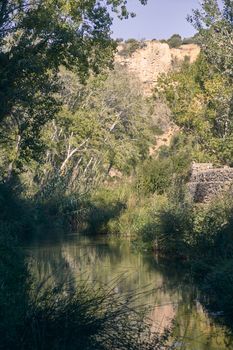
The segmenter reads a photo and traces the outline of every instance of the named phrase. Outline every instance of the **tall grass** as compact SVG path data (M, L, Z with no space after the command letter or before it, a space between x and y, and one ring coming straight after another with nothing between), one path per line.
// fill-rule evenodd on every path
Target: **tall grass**
M125 294L118 294L115 288L117 281L106 287L98 287L92 284L82 275L78 284L74 282L67 270L67 278L55 283L52 278L39 283L29 274L23 253L10 239L3 239L1 235L0 246L1 257L0 263L0 349L15 350L105 350L127 350L132 349L159 350L168 348L169 331L165 331L163 335L152 333L150 321L146 316L148 311L144 307L135 309L135 291ZM59 271L63 275L64 271Z
M40 290L36 289L32 291L33 295L22 332L21 343L19 349L31 349L38 350L57 349L82 350L91 349L102 350L112 349L116 350L143 349L147 350L153 349L157 350L165 349L169 336L169 330L162 335L151 333L150 322L146 320L145 313L143 309L135 311L133 305L135 298L135 293L129 293L124 295L120 295L115 292L114 283L106 289L102 289L92 286L86 281L81 282L77 289L72 291L73 287L71 280L70 283L45 289L40 286Z

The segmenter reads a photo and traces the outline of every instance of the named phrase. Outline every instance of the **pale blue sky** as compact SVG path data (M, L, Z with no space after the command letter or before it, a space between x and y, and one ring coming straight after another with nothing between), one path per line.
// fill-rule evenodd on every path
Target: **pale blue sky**
M169 38L172 34L177 33L185 37L191 36L196 32L186 19L187 15L191 13L193 8L197 8L199 4L199 0L148 0L148 4L145 6L141 5L138 0L128 0L129 8L137 14L136 18L125 20L122 21L116 18L114 19L113 30L113 37L126 39L131 38L142 39L140 38L151 39L156 39Z

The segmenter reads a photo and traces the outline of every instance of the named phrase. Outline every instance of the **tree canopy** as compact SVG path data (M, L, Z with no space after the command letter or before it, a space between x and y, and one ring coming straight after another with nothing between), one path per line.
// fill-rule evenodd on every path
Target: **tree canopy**
M193 25L198 30L199 42L202 46L203 52L209 62L214 65L215 69L224 74L229 78L233 79L233 0L222 0L219 4L219 0L204 0L200 9L193 10L193 15L188 18Z
M24 161L32 158L37 159L42 148L40 135L42 127L58 113L61 104L56 95L59 88L58 72L61 66L74 71L82 82L86 80L91 72L97 74L105 67L111 65L115 44L111 37L111 26L112 22L111 11L116 12L122 19L134 14L127 12L127 0L110 0L106 1L86 0L57 1L53 0L2 0L0 4L0 120L1 124L0 133L0 144L11 144L12 160L9 170L10 173L12 166L21 167L20 159ZM146 0L139 0L142 4L146 4Z
M232 83L233 73L232 69L233 65L233 0L223 0L223 9L220 8L218 1L214 0L206 0L202 2L202 9L193 11L193 15L189 19L198 31L198 40L202 47L201 55L197 61L191 65L185 63L180 71L172 72L167 76L161 77L158 92L164 94L173 114L174 121L181 127L184 132L195 136L196 142L200 144L206 155L206 161L210 157L214 160L222 163L233 164L233 155L232 151L233 139L233 90Z

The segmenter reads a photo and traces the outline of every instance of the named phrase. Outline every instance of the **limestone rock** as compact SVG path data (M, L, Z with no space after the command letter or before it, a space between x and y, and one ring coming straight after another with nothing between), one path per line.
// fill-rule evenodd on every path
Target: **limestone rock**
M118 53L115 58L115 63L122 65L126 67L130 73L134 74L143 83L144 89L144 95L150 96L155 85L159 75L162 73L166 73L174 67L174 62L180 62L184 61L187 56L189 58L190 62L194 62L197 58L200 52L200 48L196 45L192 44L188 45L182 45L181 47L174 49L170 49L169 45L158 41L153 40L151 41L145 41L143 47L138 49L130 56L126 57L120 54L124 48L124 45L122 44L118 46Z

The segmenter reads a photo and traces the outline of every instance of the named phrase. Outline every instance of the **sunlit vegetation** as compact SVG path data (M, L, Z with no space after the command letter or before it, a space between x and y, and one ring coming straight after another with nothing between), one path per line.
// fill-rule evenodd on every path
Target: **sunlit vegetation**
M182 45L195 44L199 45L200 43L197 34L192 37L186 38L182 38L181 35L177 34L173 34L169 39L165 40L166 39L160 40L160 42L165 43L167 43L171 49L175 48L179 48Z
M0 220L0 296L1 310L0 333L0 347L6 349L125 349L141 347L145 349L160 348L168 336L151 336L149 328L137 312L129 311L130 295L120 298L110 289L104 291L82 286L76 291L70 290L68 281L45 288L44 281L39 287L30 275L23 251L18 247L22 239L29 238L43 225L43 233L48 232L45 227L64 223L64 217L69 218L79 209L80 197L86 195L113 166L127 173L129 168L144 158L148 147L145 143L141 125L147 118L146 108L141 108L143 103L138 90L133 89L134 83L122 72L119 80L114 72L108 76L116 45L110 37L111 16L104 2L87 2L45 1L33 1L2 1L0 7L0 53L1 66L0 121L1 148L0 155L0 201L1 205ZM125 1L107 1L112 10L122 18L129 17ZM124 81L132 87L130 96L125 97Z
M120 43L122 47L121 48L119 51L119 55L125 57L131 57L135 51L145 48L147 45L145 41L146 40L143 40L129 39L125 41Z
M230 37L232 37L232 3L224 0L224 11L220 11L216 1L205 1L203 5L202 11L196 11L189 19L199 31L198 38L202 47L202 52L198 60L191 65L187 62L179 69L167 75L161 76L154 94L154 100L163 99L171 109L172 119L180 128L179 134L174 137L170 146L161 148L156 159L150 158L146 160L136 168L135 174L126 187L121 186L124 179L119 183L119 189L109 186L111 193L111 207L114 207L113 195L115 195L115 204L119 199L119 190L123 191L127 188L120 202L122 206L121 212L115 211L110 220L104 224L105 231L114 234L133 237L137 246L151 248L164 255L188 261L192 268L193 275L201 286L202 290L208 291L211 300L207 304L224 311L225 315L232 319L232 312L231 303L227 301L233 293L232 286L232 227L233 210L231 194L220 195L207 204L195 204L189 196L186 185L189 177L190 165L192 161L201 162L211 162L217 166L232 165L232 99L233 95L232 82L232 47ZM104 202L108 204L108 194L105 190L96 195L105 197ZM227 297L221 298L225 287L227 291Z
M45 237L53 229L82 231L91 234L111 234L118 237L128 236L137 248L145 248L170 257L186 261L195 280L209 297L207 305L224 311L228 319L232 319L232 249L233 205L230 193L218 197L206 205L194 204L188 194L186 185L192 161L211 162L217 165L233 165L233 126L232 121L233 101L232 0L224 0L222 11L215 0L203 0L202 10L195 11L189 20L199 32L195 38L202 47L201 55L195 63L184 62L183 66L160 77L151 99L144 98L139 81L124 69L116 66L113 71L113 59L117 44L111 37L111 10L121 18L128 18L127 1L119 0L99 1L39 1L18 1L1 1L0 10L0 227L0 347L6 349L104 349L165 349L168 334L151 336L150 327L145 320L144 315L129 308L133 295L118 296L112 289L100 290L81 284L77 290L72 288L72 279L47 285L46 280L39 285L28 272L28 261L20 246L23 240L32 238L36 232ZM153 120L153 106L161 102L170 108L172 122L179 126L180 132L174 136L170 146L162 147L156 155L149 156L149 148L162 129ZM123 55L129 57L138 49L146 46L145 42L132 39L123 44ZM185 43L179 35L174 35L167 41L173 49ZM145 5L147 0L139 0Z

